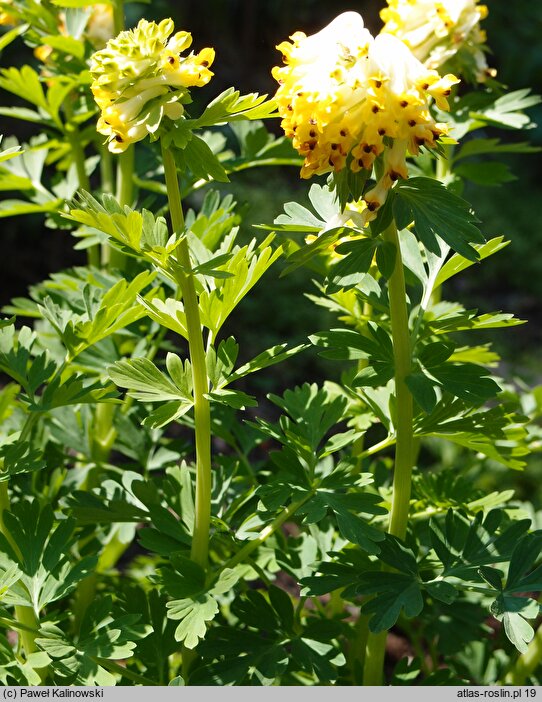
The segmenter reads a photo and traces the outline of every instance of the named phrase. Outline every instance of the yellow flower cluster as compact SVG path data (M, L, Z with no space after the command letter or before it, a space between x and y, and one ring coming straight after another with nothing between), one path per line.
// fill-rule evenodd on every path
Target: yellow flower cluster
M12 0L4 0L0 5L0 26L9 26L16 25L18 21L16 16L10 12L10 5L12 4Z
M354 172L364 169L371 170L376 158L383 154L383 173L374 188L364 196L367 207L367 221L377 215L376 211L384 202L390 188L398 178L407 178L406 154L417 155L421 146L435 147L436 141L446 130L445 125L435 123L428 106L433 99L441 109L448 109L447 96L458 79L450 74L442 77L419 62L402 42L389 34L372 37L359 14L349 11L338 17L319 33L308 37L300 31L277 47L283 53L284 67L275 67L272 74L279 84L276 97L284 131L300 154L306 158L300 172L303 178L349 168Z
M417 58L429 68L436 69L456 56L458 65L462 67L467 75L481 82L489 76L494 75L495 71L488 68L483 49L486 38L485 32L478 25L488 14L487 6L478 4L473 0L388 0L388 7L381 11L381 18L385 23L382 32L391 34L404 41Z
M166 19L158 23L141 20L135 29L121 32L118 36L107 43L106 47L92 56L90 68L93 79L91 89L101 112L97 127L98 131L108 137L108 149L115 153L123 152L130 144L143 139L147 134L157 132L163 117L177 119L184 113L183 102L189 101L188 88L207 84L213 75L209 68L214 59L214 49L206 48L195 55L192 51L187 57L181 54L192 44L192 37L188 32L180 31L171 36L174 26L172 19Z

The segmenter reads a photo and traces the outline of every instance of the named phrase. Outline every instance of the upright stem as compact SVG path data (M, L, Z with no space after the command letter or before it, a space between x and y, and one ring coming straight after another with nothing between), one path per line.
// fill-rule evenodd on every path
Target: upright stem
M116 182L116 199L121 207L133 205L134 197L134 172L135 150L133 144L119 156L117 161ZM116 268L122 271L126 269L127 257L121 252L105 243L102 253L102 262L104 265Z
M383 233L383 238L394 245L396 250L395 267L388 284L395 371L396 416L395 421L396 441L392 504L390 519L389 533L403 540L407 531L409 507L411 492L411 478L413 463L413 399L405 380L411 371L411 352L404 271L399 240L395 222Z
M37 649L35 642L39 627L39 620L33 608L28 606L15 605L15 618L18 623L22 625L19 630L19 635L21 644L26 656L36 651ZM10 504L7 480L0 482L0 531L5 537L17 555L20 557L20 552L17 545L6 526L4 520L4 512L10 510Z
M133 203L133 182L135 154L135 150L132 144L123 153L119 155L117 163L117 183L116 196L121 206L127 205L131 206Z
M361 472L363 463L363 453L365 445L365 434L364 434L354 442L352 446L352 456L357 459L357 464L356 468L357 472ZM366 335L367 323L370 319L372 314L372 305L365 300L363 307L363 319L365 323L361 333ZM360 359L358 362L358 373L368 366L368 359Z
M124 28L124 0L115 0L113 4L114 36L118 35Z
M121 206L133 204L133 187L134 149L131 145L126 151L119 156L117 161L116 184L116 198ZM123 271L126 264L126 256L120 252L106 244L103 245L101 254L101 258L103 266L111 266ZM114 24L113 35L116 36L125 29L124 10L124 0L114 0L113 5L113 22ZM111 180L110 191L113 192L112 173L111 174ZM105 192L107 183L103 183ZM109 179L109 173L106 171L107 178ZM111 158L108 152L109 159Z
M101 188L104 193L112 194L114 190L114 180L112 154L108 149L106 145L101 145L99 150L100 152L100 166Z
M184 237L177 247L176 256L181 269L178 280L181 291L186 319L193 380L196 458L196 485L195 516L191 554L191 559L206 569L207 564L211 509L211 430L209 401L206 396L209 391L209 384L197 293L195 287L187 241ZM178 179L174 158L171 151L162 146L162 150L166 184L172 225L175 235L180 235L185 227Z
M74 126L70 124L66 124L66 136L70 145L71 155L76 168L78 185L79 189L90 190L90 184L85 165L85 154L80 142ZM89 265L95 266L99 266L100 262L99 251L99 245L96 244L87 248L87 260Z
M413 399L405 381L411 370L411 352L404 272L399 239L395 223L393 222L383 233L384 240L394 245L396 252L395 268L388 282L395 374L395 397L396 401L395 422L396 444L391 513L388 532L401 539L405 539L408 523L408 517L411 492L411 479L414 455L413 424ZM386 631L378 634L370 634L368 638L364 676L364 685L382 685L383 666L386 642Z

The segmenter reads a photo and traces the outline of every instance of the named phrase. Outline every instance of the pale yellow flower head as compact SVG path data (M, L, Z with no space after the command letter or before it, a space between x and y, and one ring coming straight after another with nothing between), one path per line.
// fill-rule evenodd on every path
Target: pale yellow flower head
M417 58L431 69L438 69L445 63L453 60L466 76L481 82L496 72L488 68L483 48L487 36L478 23L487 16L488 11L485 5L478 4L475 0L388 0L388 7L381 11L381 17L385 24L381 32L392 34L405 42Z
M366 195L367 219L376 216L376 210L383 204L387 192L398 178L407 178L406 154L417 155L421 146L436 147L436 141L445 131L445 125L436 123L430 112L430 103L434 100L441 109L448 109L447 96L458 79L450 74L442 77L422 64L401 41L390 35L371 36L358 13L348 12L341 15L319 33L309 37L299 31L276 48L283 52L285 67L274 67L273 75L280 85L276 95L283 128L297 150L305 159L300 174L304 178L348 168L354 172L371 169L377 157L383 154L384 172L375 188Z
M97 130L108 137L109 151L122 152L131 144L144 138L147 134L156 132L163 118L178 119L183 113L183 102L189 102L188 87L206 85L213 75L209 68L214 59L214 49L206 48L196 54L181 55L192 43L191 35L183 30L171 36L174 26L170 18L158 23L141 20L135 29L121 32L117 37L108 41L106 47L92 56L90 68L93 79L91 89L101 112Z
M103 47L112 37L114 33L114 19L113 6L109 4L100 3L93 6L86 28L85 33L95 48Z

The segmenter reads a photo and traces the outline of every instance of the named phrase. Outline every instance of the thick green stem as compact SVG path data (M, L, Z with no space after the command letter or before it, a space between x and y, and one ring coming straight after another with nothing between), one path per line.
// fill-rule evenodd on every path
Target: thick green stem
M107 145L101 145L99 150L100 152L100 166L101 188L103 193L113 194L114 190L114 185L113 162L111 152L108 150Z
M405 380L411 371L411 349L408 322L408 314L404 271L399 240L396 225L393 221L383 234L384 240L395 246L396 256L394 270L388 282L388 289L395 369L395 416L394 420L396 437L395 458L392 499L389 528L389 533L401 539L405 538L407 530L411 490L411 481L414 453L413 426L413 399ZM383 666L386 642L386 631L378 634L370 634L368 638L364 679L364 685L382 685Z
M116 198L121 206L127 205L131 207L133 203L134 183L133 178L135 158L135 148L131 145L119 157L117 163L117 181Z
M364 434L354 442L352 446L352 456L357 459L356 471L361 472L363 463L363 455L365 443L365 434ZM363 315L362 319L363 323L362 333L366 334L367 324L372 315L372 306L366 300L363 306ZM360 359L358 362L358 371L361 371L368 366L368 359Z
M187 240L182 238L176 250L176 256L180 269L178 277L186 318L193 383L196 455L196 485L195 516L191 554L191 558L205 569L207 565L211 510L211 434L210 407L208 398L209 384L206 367L206 358L199 312L199 304L194 282ZM185 226L178 179L174 158L170 150L162 146L163 161L171 220L174 234L178 236L182 234Z
M366 657L366 650L369 633L368 621L370 617L360 612L353 628L353 635L350 644L348 659L353 684L358 685L362 684Z
M21 625L19 629L19 638L22 648L27 656L37 650L35 640L38 634L39 624L39 620L33 608L28 606L16 605L14 614L17 623ZM10 509L10 504L7 480L0 482L0 530L19 558L21 556L19 547L12 537L4 522L4 513Z
M124 0L115 0L113 4L114 36L118 35L124 28Z
M95 417L92 429L93 433L91 451L91 455L94 462L98 465L102 465L108 461L114 441L116 437L116 431L113 426L113 420L116 408L115 404L109 403L100 403L96 406Z
M384 233L384 239L395 245L396 251L395 267L388 284L395 371L396 418L395 416L396 439L392 505L390 520L389 533L403 540L406 536L411 490L411 478L413 463L413 398L405 380L411 371L411 354L405 281L400 245L396 227L393 223Z
M135 152L134 146L132 145L118 157L117 163L116 180L116 199L121 207L128 206L133 206L134 196L134 174ZM127 263L127 257L121 252L114 248L110 247L106 243L102 252L102 262L106 265L124 271Z
M72 125L68 124L66 127L66 136L70 145L71 155L76 168L78 184L79 189L90 191L90 184L85 165L85 154L80 142L78 133ZM100 265L100 254L99 245L96 244L87 248L87 258L88 264L96 267Z
M376 634L370 632L367 639L367 645L365 655L365 663L363 681L363 686L377 686L382 685L383 672L387 635L387 631Z
M542 624L536 632L526 651L520 655L514 665L505 677L505 684L516 685L525 685L528 677L531 676L536 669L542 662Z

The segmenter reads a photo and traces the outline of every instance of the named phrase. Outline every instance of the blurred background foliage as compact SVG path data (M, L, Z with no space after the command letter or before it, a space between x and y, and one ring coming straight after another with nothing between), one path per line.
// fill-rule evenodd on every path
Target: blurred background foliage
M503 376L523 379L530 385L541 384L540 347L542 340L542 298L541 155L503 156L517 179L498 189L469 186L464 196L473 204L488 238L503 234L512 244L501 253L453 280L444 296L483 311L501 309L528 320L528 324L496 337L494 332L480 343L492 340L504 358ZM196 51L205 46L216 47L215 77L201 93L206 101L231 85L245 92L273 93L277 87L269 72L281 59L274 46L300 28L308 34L317 31L343 10L359 11L373 34L380 30L379 10L386 4L381 0L295 0L178 0L153 0L147 4L133 3L127 5L127 26L133 26L142 16L154 21L171 15L177 27L192 32ZM225 332L236 334L247 357L276 342L304 340L308 334L328 326L327 314L304 296L311 287L312 272L299 270L283 279L271 273L245 300L236 319ZM542 91L542 4L528 0L487 0L490 15L484 22L490 48L489 65L497 69L499 80L512 90L527 87ZM2 219L2 243L0 303L5 305L12 297L24 295L29 285L66 266L85 263L84 252L73 250L73 241L66 231L44 229L41 216ZM240 173L224 190L233 192L245 216L243 226L247 236L259 236L252 223L270 223L281 212L284 201L306 198L308 183L300 181L295 168ZM260 392L280 392L285 386L338 375L338 364L324 362L313 353L305 353L295 361L281 366L278 374L262 376ZM539 484L540 460L533 458L525 474L511 476L496 466L489 472L478 462L473 462L473 478L485 471L488 491L512 482L520 499L532 498ZM507 140L529 141L542 147L542 109L539 105L529 113L538 126L525 134L492 131L491 136ZM11 44L1 57L3 67L37 61L20 41ZM434 467L452 465L463 457L437 446L428 447L425 460ZM2 132L6 135L16 134L21 141L30 137L33 128L3 118ZM267 127L279 135L279 120ZM0 103L9 104L13 96L2 94Z

